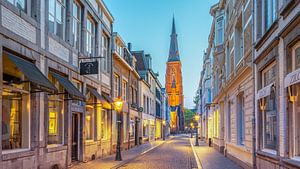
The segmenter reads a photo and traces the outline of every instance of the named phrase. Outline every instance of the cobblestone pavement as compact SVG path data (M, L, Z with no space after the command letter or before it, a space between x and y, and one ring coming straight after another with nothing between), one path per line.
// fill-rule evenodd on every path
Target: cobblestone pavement
M126 164L120 167L120 169L190 169L197 168L197 164L192 150L188 136L182 135L178 137L176 137L155 149L143 155L142 155Z
M235 163L223 155L213 148L208 146L206 143L200 142L200 146L193 146L195 152L198 158L199 159L203 169L243 169ZM193 137L192 142L194 144L195 137L194 139Z
M68 168L73 169L110 169L122 164L123 163L127 163L125 162L135 158L141 154L146 152L164 143L166 141L160 140L156 140L158 141L153 141L149 143L144 144L126 151L122 151L122 157L123 161L115 161L115 154L109 156L101 159L99 159L85 163L74 164L74 165Z

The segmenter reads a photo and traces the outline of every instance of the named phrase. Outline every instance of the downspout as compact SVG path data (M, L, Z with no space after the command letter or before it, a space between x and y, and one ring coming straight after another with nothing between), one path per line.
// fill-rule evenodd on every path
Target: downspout
M110 54L109 54L111 57L110 62L111 60L110 65L110 85L111 89L110 87L111 97L113 94L113 79L112 81L113 77L113 44L114 40L113 35L113 24L111 24L111 35L110 42L111 40L110 50ZM113 148L113 136L112 132L113 134L112 128L113 130L113 105L111 105L110 116L110 132L111 130L110 135L110 153L111 155L113 151L112 146Z
M255 57L255 47L254 49L255 43L254 44L255 35L255 26L254 22L255 18L254 16L255 12L254 13L255 5L255 0L252 0L252 8L251 12L252 16L251 15L252 19L252 73L253 91L253 104L254 110L251 112L253 112L252 117L252 157L253 169L255 169L257 168L256 163L256 115L255 117L256 112L256 108L255 104L256 104L255 94L256 90L255 83L255 72L256 74L254 61Z

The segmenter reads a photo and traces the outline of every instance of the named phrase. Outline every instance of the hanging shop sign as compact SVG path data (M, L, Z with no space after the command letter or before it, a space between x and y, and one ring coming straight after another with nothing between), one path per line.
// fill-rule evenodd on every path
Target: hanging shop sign
M94 61L92 62L81 62L80 65L80 75L88 75L97 74L99 73L98 66L98 61Z
M290 86L294 84L300 83L300 69L297 70L288 74L285 78L284 84L286 88L287 87Z
M272 86L275 84L271 83L273 84L270 84L267 86L261 89L257 92L257 100L261 99L270 95L271 94Z

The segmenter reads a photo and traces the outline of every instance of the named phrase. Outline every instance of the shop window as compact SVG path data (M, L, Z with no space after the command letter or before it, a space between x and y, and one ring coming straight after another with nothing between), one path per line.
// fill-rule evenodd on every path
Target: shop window
M276 98L275 89L276 88L272 87L269 95L261 99L260 99L259 103L261 112L262 130L262 136L261 140L263 144L263 149L276 150L278 136L277 131L277 119L276 102ZM273 63L264 70L262 72L262 87L265 87L275 82L276 75L275 70L275 63Z
M81 23L81 6L77 3L79 2L73 1L72 19L73 21L72 31L73 45L75 48L79 50L80 40Z
M135 135L135 123L134 118L131 118L130 121L130 127L129 131L130 139L134 139Z
M64 39L65 25L65 0L49 0L48 7L49 12L48 15L48 31L54 34L55 34L61 38Z
M86 113L85 124L86 140L93 140L94 138L94 124L95 110L96 112L95 106L96 100L95 96L94 96L89 92L87 92L87 97L86 95L87 100L86 105Z
M27 2L27 0L6 0L15 6L19 9L25 12L26 12Z
M290 145L290 157L296 159L296 160L300 160L300 129L299 131L300 125L300 85L299 83L288 87L289 105L289 128L291 144ZM300 42L294 46L292 50L292 59L293 63L292 67L293 71L299 69L300 65Z
M148 137L148 121L147 120L143 120L143 137Z
M48 95L48 143L49 145L54 144L62 144L63 142L63 136L64 116L63 106L64 100L64 96L63 94L59 94L57 95ZM48 77L51 83L57 88L59 93L64 93L64 89L63 88L55 78L50 74L49 73Z
M30 103L29 84L23 73L11 62L5 54L3 56L3 80L2 103L2 149L4 153L6 149L7 150L26 148L29 148L30 134L29 136L30 124Z
M128 117L128 113L123 113L123 128L124 138L124 142L127 142L128 140L128 128L127 127L129 118Z
M101 139L105 139L104 140L108 138L108 123L107 110L104 109L100 112L102 113L101 116Z
M238 139L237 137L238 144L243 145L244 145L245 135L245 122L244 118L245 114L244 105L244 94L242 93L237 96L237 131L238 131L237 135Z
M227 138L228 142L231 142L231 102L229 99L228 103L228 107L227 118L227 127L228 125L227 129L228 127L227 132Z

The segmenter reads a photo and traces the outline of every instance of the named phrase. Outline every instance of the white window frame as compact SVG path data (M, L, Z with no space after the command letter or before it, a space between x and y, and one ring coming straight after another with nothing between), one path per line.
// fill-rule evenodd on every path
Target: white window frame
M109 38L103 31L101 39L101 53L103 58L102 67L105 72L109 72Z
M265 148L265 126L264 122L267 120L263 117L266 115L262 114L267 112L260 112L262 113L261 117L262 123L262 136L261 134L262 140L262 148L261 146L262 151L275 155L276 155L277 151L278 150L274 149ZM265 72L269 71L274 66L276 66L276 62L275 61L262 70L261 81L262 79L262 87L266 86L265 83ZM278 130L277 132L277 138L278 136ZM277 121L278 123L278 119L276 119ZM277 111L276 113L278 113Z
M74 0L72 4L73 5L72 8L72 29L73 43L74 49L75 47L78 51L80 48L80 39L81 35L80 37L81 31L81 9L82 9L80 4L75 0ZM75 5L77 8L77 12L78 13L74 14L74 9ZM75 31L75 24L77 28Z
M262 21L263 21L262 24L262 29L263 31L261 32L266 32L269 28L270 30L271 25L274 23L277 18L277 0L267 0L268 1L268 5L267 5L269 9L269 7L273 7L273 9L271 9L271 13L270 13L272 18L267 18L267 16L268 16L266 12L269 12L267 11L266 10L266 0L264 0L262 2L262 8L261 10L263 15L262 18L263 18ZM267 19L271 19L269 25L267 25ZM272 3L272 5L269 4L270 3Z
M124 79L122 79L122 95L123 101L125 101L126 103L127 99L127 92L128 82Z
M20 10L25 11L23 12L27 12L28 8L28 5L27 4L29 0L22 0L24 4L24 8L20 6L18 6L19 2L19 0L6 0Z
M48 4L50 7L50 2L54 3L54 13L51 13L48 6L48 24L50 19L49 15L50 16L52 16L54 20L54 32L51 32L54 34L59 37L63 39L65 39L65 28L66 22L65 24L66 19L65 21L66 11L66 0L49 0ZM62 14L61 18L62 16L62 21L61 21L63 26L62 31L62 37L59 36L57 30L57 24L58 20L57 15L57 6L59 5L61 6L63 10L61 16Z
M219 45L223 44L224 42L224 16L222 15L218 16L216 19L215 28L216 32L215 36L216 40L215 42L216 46ZM219 37L219 33L221 33L221 37ZM221 26L219 25L220 21L222 25ZM219 32L220 31L222 32Z
M120 76L118 74L114 73L114 97L116 98L120 97Z
M293 143L292 148L292 159L299 161L300 161L300 156L295 154L299 154L300 153L296 153L296 142L298 142L300 141L299 134L297 134L295 129L297 128L296 123L297 123L296 114L298 112L294 111L294 107L293 109L292 114L292 130L293 128L292 139ZM295 71L296 69L296 53L295 53L297 49L300 49L300 42L297 42L292 48L292 71ZM295 105L297 101L293 103L293 107L295 106L294 103ZM298 151L300 151L300 147L298 147ZM299 67L297 70L300 69ZM298 122L299 124L299 121Z
M95 35L96 25L93 19L89 16L88 18L87 16L86 29L86 51L89 57L93 57L94 55L95 49L94 51L95 45ZM91 24L91 29L87 29L89 28L88 24Z

